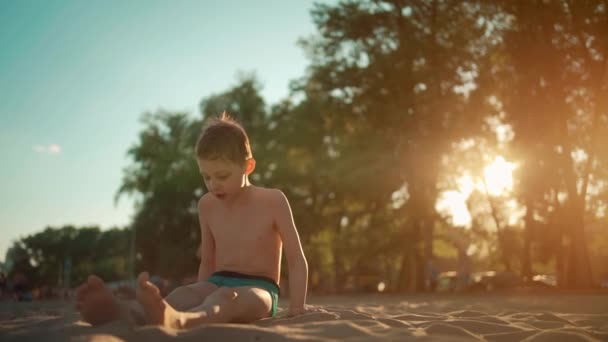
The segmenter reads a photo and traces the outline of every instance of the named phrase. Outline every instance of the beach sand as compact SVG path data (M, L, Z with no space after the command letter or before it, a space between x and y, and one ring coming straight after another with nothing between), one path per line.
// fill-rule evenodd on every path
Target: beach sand
M51 301L26 303L0 302L0 341L205 341L366 341L370 340L421 341L608 341L608 294L509 294L475 295L378 295L311 296L308 302L323 311L306 314L292 318L286 318L284 308L280 311L278 317L259 321L253 324L215 324L188 331L175 330L156 327L140 327L133 329L121 321L94 327L80 320L71 303L66 301Z

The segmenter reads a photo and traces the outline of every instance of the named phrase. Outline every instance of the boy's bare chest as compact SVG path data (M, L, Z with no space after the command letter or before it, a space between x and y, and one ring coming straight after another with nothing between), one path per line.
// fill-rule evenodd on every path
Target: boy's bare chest
M274 232L274 226L272 216L262 208L254 208L243 210L219 210L214 213L214 217L209 222L212 233L217 243L223 240L253 240L264 239Z

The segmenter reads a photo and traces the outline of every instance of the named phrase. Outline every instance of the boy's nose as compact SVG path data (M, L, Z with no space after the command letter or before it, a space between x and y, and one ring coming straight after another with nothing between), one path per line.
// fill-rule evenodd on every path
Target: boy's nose
M209 190L213 192L218 191L216 190L220 190L217 182L215 181L211 181L210 184L210 188Z

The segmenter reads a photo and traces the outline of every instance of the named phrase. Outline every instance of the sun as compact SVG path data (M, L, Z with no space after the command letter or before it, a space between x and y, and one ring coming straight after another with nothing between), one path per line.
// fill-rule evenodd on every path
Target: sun
M487 189L488 194L494 196L498 196L510 191L513 189L513 172L516 168L516 164L505 160L502 156L497 156L493 162L485 167L483 171L483 180Z
M437 211L444 213L451 217L453 225L469 227L471 222L471 217L467 207L466 202L473 191L477 190L490 196L500 196L509 193L513 188L513 172L517 166L515 163L506 161L503 156L497 156L494 160L483 169L482 178L476 178L469 175L464 175L457 180L457 189L453 190L447 190L442 193L436 204Z

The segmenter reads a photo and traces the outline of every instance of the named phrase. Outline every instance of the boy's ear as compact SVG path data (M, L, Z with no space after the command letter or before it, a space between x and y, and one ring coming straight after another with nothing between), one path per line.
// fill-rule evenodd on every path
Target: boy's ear
M247 160L245 166L245 171L246 175L249 175L255 170L256 162L254 158L251 158Z

